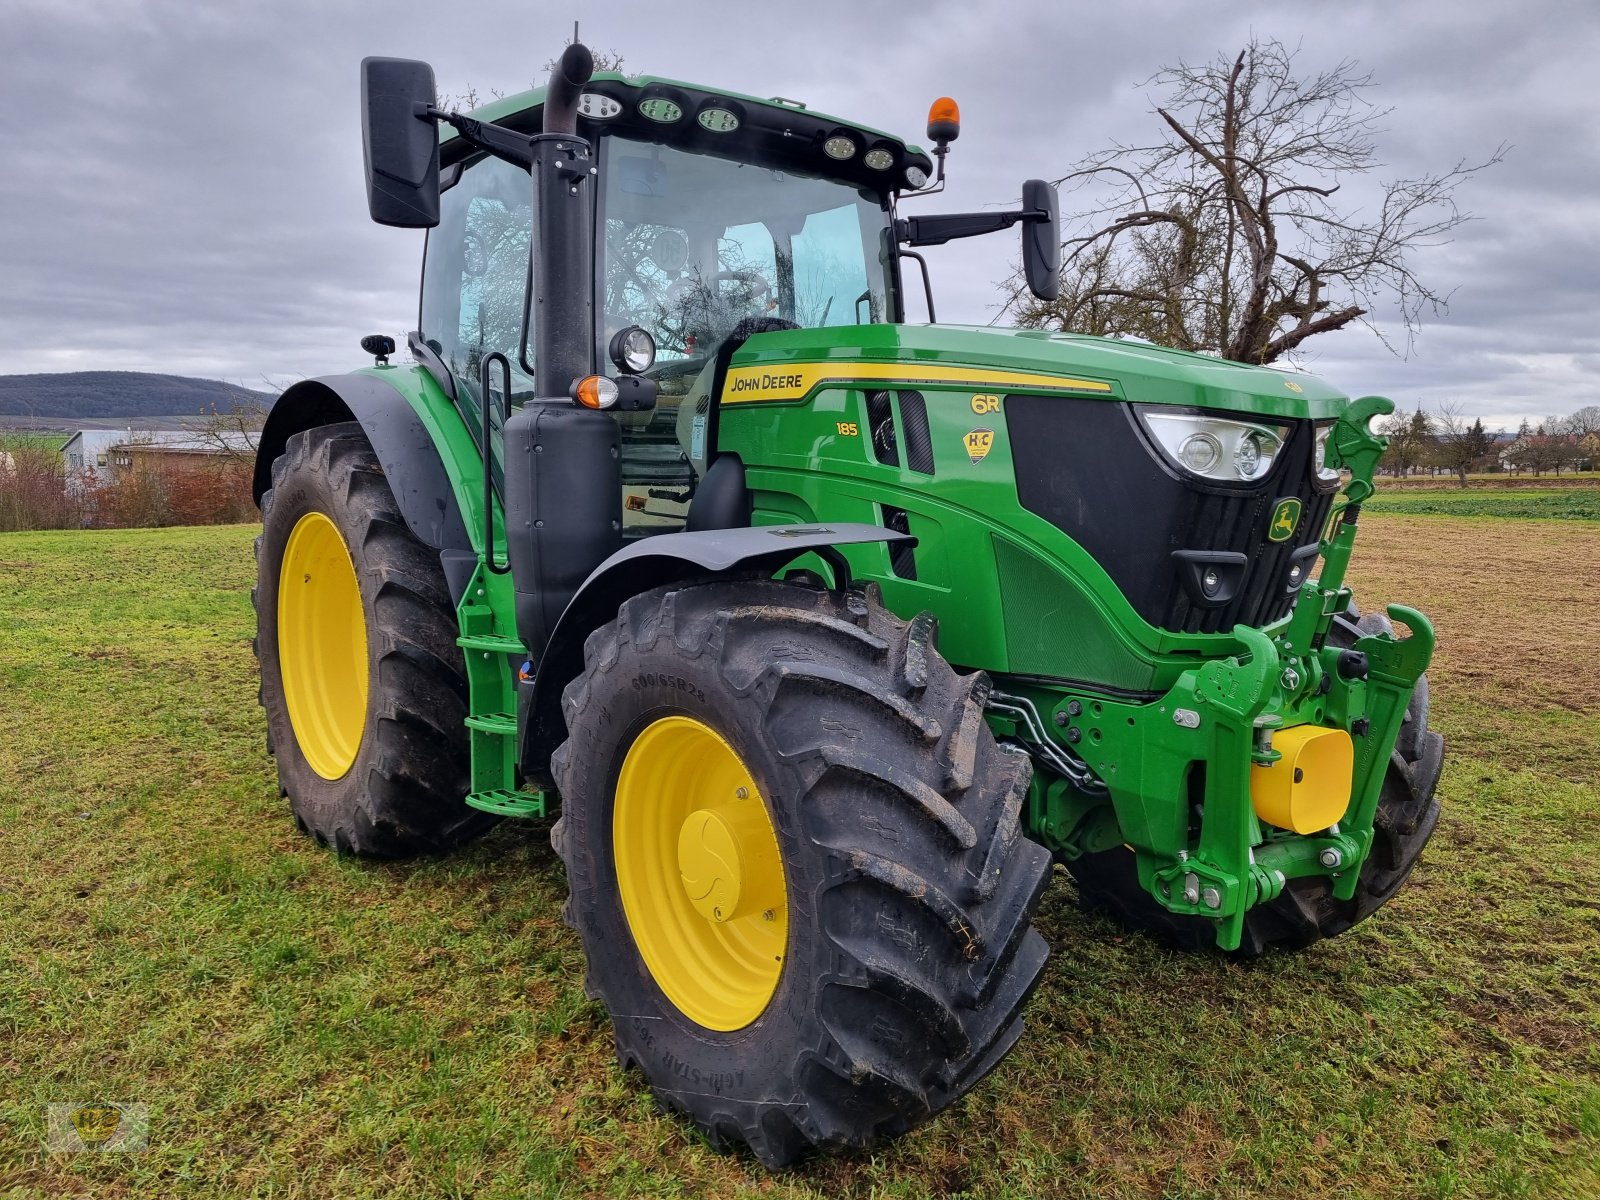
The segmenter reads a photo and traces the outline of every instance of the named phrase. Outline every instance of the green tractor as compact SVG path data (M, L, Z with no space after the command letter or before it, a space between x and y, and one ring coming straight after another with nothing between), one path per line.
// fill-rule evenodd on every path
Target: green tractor
M382 224L428 229L413 366L391 363L392 338L364 339L375 366L290 387L267 420L254 482L265 526L256 551L261 694L282 791L304 831L343 853L389 857L448 850L508 817L552 818L592 996L610 1011L619 1058L720 1147L748 1145L768 1166L906 1131L971 1089L1014 1045L1048 950L1031 921L1055 862L1065 865L1085 906L1181 948L1248 955L1307 946L1370 917L1403 884L1435 826L1442 740L1427 728L1431 625L1411 608L1360 616L1342 582L1382 444L1368 425L1390 402L1349 399L1314 379L1123 340L905 321L907 291L933 292L917 247L1018 226L1029 286L1052 297L1060 253L1054 190L1029 180L1018 210L908 216L901 209L940 188L957 112L941 100L928 126L935 153L792 102L608 72L572 44L545 87L464 115L440 110L426 63L368 58L361 73L370 215Z

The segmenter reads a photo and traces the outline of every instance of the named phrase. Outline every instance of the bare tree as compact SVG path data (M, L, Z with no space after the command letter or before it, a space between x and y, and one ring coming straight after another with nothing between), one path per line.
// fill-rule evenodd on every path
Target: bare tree
M254 464L256 441L265 424L269 406L264 404L256 394L241 391L229 394L230 407L224 410L215 404L211 405L204 418L192 431L196 441L217 456L219 462L226 464Z
M624 56L614 49L601 50L590 47L595 72L622 72L624 65ZM548 60L544 65L546 76L555 70L559 56ZM566 45L571 45L576 38L567 40Z
M1456 474L1462 487L1467 485L1469 471L1489 453L1491 441L1480 420L1469 420L1459 403L1447 401L1441 403L1431 421L1434 450L1433 461Z
M1548 470L1559 474L1562 467L1574 464L1583 454L1578 439L1568 431L1568 418L1551 415L1531 430L1520 434L1515 444L1519 465L1533 469L1536 478Z
M1389 440L1381 461L1382 466L1398 476L1405 476L1427 461L1434 448L1433 420L1419 407L1412 413L1396 412L1383 420L1380 430Z
M1568 432L1581 441L1590 437L1600 435L1600 405L1590 405L1578 409L1566 418L1565 425Z
M441 92L436 89L435 106L446 111L469 112L489 102L504 99L506 94L502 89L490 87L485 95L479 93L475 85L469 83L462 92ZM621 72L624 64L624 56L614 50L595 50L591 48L596 72ZM557 60L553 58L544 64L546 78L554 70ZM545 86L543 79L530 83L529 90Z
M1378 170L1376 140L1389 109L1372 106L1363 95L1372 82L1351 60L1306 78L1296 77L1295 53L1277 41L1252 39L1236 57L1165 68L1148 82L1168 97L1155 111L1164 128L1151 145L1116 145L1088 157L1055 183L1065 192L1082 194L1085 205L1066 219L1078 230L1064 244L1060 299L1038 302L1017 277L1007 283L1008 308L1023 325L1102 334L1131 334L1167 345L1253 363L1270 363L1292 353L1308 338L1366 320L1383 303L1396 308L1409 343L1424 313L1442 311L1448 296L1415 274L1412 251L1439 243L1470 216L1456 207L1455 190L1469 176L1502 159L1504 146L1476 165L1462 161L1446 172L1384 182L1374 211L1334 203L1342 182Z

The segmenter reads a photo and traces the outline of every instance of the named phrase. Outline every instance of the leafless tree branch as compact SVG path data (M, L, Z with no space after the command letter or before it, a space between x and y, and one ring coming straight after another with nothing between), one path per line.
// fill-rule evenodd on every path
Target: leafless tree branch
M1014 278L1003 285L1007 311L1025 325L1131 336L1261 364L1292 355L1308 339L1361 321L1391 345L1371 316L1380 309L1396 313L1407 350L1424 314L1443 312L1450 295L1416 273L1414 251L1441 244L1471 216L1456 204L1456 190L1474 174L1502 160L1506 147L1443 172L1382 182L1380 202L1370 211L1334 203L1346 181L1378 171L1377 142L1390 109L1373 106L1365 96L1373 81L1349 59L1310 77L1297 72L1295 52L1277 41L1252 39L1240 53L1199 65L1178 63L1146 81L1165 95L1155 110L1163 135L1148 145L1116 144L1086 157L1055 181L1063 196L1083 197L1079 211L1067 214L1060 300L1042 305Z

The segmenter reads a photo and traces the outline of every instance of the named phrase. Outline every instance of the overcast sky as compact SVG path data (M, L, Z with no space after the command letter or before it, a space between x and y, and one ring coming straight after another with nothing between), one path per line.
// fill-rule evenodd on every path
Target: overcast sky
M360 335L414 327L421 234L377 227L365 217L356 66L366 53L429 59L443 91L527 88L581 17L585 42L623 54L627 70L782 96L920 141L928 102L946 92L961 102L964 134L951 153L952 186L937 206L958 209L1010 201L1023 177L1060 175L1075 158L1114 139L1139 140L1155 129L1143 81L1163 64L1237 51L1252 32L1297 45L1308 69L1354 57L1377 78L1373 98L1396 109L1380 144L1387 175L1415 175L1513 146L1505 162L1465 184L1459 199L1478 219L1418 260L1426 280L1453 295L1448 315L1429 320L1405 361L1390 355L1369 331L1354 328L1312 340L1305 365L1352 394L1383 393L1405 406L1455 400L1496 426L1600 401L1600 3L1469 0L1318 4L1150 2L1092 6L1055 0L759 3L383 3L300 2L201 4L189 0L3 0L5 67L0 76L0 373L118 368L204 375L259 386L361 366ZM991 321L1016 238L999 234L932 251L939 316L948 321Z

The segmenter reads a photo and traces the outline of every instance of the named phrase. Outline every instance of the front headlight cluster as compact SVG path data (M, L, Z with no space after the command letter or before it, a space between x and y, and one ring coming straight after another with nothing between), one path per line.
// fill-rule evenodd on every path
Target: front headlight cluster
M1136 411L1145 428L1172 463L1190 474L1225 482L1253 481L1264 477L1270 470L1282 446L1287 427L1224 419L1205 414L1136 406Z
M1319 426L1316 431L1314 450L1314 461L1316 468L1317 478L1324 483L1331 483L1339 480L1341 476L1338 468L1328 464L1328 445L1335 424L1331 422Z

